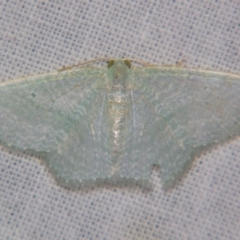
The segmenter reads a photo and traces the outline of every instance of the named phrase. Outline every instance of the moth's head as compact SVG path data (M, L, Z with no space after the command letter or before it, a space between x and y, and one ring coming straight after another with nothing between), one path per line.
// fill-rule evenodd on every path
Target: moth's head
M125 79L128 75L128 73L131 67L131 64L129 60L111 60L108 62L108 66L110 77L114 79Z

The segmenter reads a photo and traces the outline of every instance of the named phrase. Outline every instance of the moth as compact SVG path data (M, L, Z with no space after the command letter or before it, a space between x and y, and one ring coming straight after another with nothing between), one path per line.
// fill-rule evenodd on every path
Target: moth
M150 181L151 165L160 165L160 174L165 188L172 186L182 174L197 152L205 146L222 141L240 134L240 76L215 72L167 67L145 66L131 66L131 60L110 60L107 67L80 67L0 83L0 141L5 145L26 151L30 150L39 154L49 167L55 176L68 184L73 185L91 180L116 178Z

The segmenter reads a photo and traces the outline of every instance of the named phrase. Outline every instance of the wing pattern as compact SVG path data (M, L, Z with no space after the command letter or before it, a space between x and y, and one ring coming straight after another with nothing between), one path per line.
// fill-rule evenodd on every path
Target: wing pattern
M100 69L83 69L73 70L60 73L48 74L0 84L0 140L9 146L14 146L20 149L42 152L45 159L50 167L57 176L67 182L74 182L101 177L108 177L111 165L108 150L107 127L105 119L106 111L106 79L105 75L106 70Z
M134 75L130 81L129 86L132 92L133 118L135 121L130 128L128 139L129 145L128 155L133 155L134 157L130 159L135 161L136 165L140 159L141 165L145 167L141 174L145 174L149 173L150 164L158 164L161 168L161 174L165 187L173 184L181 175L194 154L200 149L205 146L216 142L220 142L240 133L240 78L232 75L194 70L189 70L156 68L142 69L134 70Z

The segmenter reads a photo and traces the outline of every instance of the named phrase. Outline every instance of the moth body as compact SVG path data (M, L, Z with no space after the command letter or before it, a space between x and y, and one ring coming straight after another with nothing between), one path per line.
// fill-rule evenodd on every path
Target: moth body
M111 77L110 82L111 82L110 87L108 94L108 111L110 144L110 153L112 160L113 164L113 173L119 169L119 165L121 162L121 157L123 154L125 142L128 111L128 97L126 87L126 72L129 69L124 65L120 63L113 66L113 73L109 76Z

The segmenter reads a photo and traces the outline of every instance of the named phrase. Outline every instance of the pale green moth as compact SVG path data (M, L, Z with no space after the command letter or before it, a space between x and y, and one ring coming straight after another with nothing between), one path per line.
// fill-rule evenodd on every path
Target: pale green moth
M71 185L97 179L106 179L118 177L122 179L149 180L152 164L159 165L164 186L168 187L179 178L196 152L203 147L210 144L223 141L235 135L239 135L240 129L240 76L206 71L151 66L131 67L130 61L124 60L109 61L108 68L88 67L73 68L69 70L0 83L0 140L2 144L26 151L32 151L39 154L58 178Z

